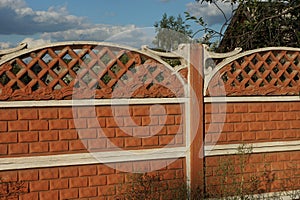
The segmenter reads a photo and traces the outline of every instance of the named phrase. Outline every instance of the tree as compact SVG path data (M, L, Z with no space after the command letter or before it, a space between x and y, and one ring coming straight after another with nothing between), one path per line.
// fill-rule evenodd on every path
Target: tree
M237 47L241 47L246 50L269 46L281 46L300 47L300 28L299 24L300 20L300 0L284 1L274 0L262 1L254 0L250 1L244 0L233 0L229 1L225 0L220 0L218 1L230 3L231 5L238 4L237 9L232 8L232 17L226 18L225 14L224 16L225 22L220 30L214 30L207 26L201 17L197 18L186 13L186 20L192 20L200 26L199 30L209 34L214 37L219 37L220 45L218 46L216 51L221 52L225 52L230 51ZM209 0L202 0L201 3L205 2L214 3L217 7L217 1ZM226 31L224 33L224 27L227 27ZM220 12L224 11L219 7Z
M155 22L154 26L157 34L153 43L159 49L167 51L171 51L177 49L178 45L181 43L185 43L189 41L192 33L192 30L190 29L190 25L186 24L182 17L179 14L176 19L173 15L168 17L166 13L164 13L161 20L159 22Z

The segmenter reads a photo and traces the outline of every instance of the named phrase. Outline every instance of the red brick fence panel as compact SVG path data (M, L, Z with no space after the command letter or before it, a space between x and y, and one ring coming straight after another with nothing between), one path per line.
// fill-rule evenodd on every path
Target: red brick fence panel
M141 179L134 177L142 172L142 184L159 180L159 189L153 194L165 199L173 198L176 188L186 186L186 182L190 177L190 161L187 142L189 137L187 115L188 110L187 79L158 57L147 52L111 44L92 42L67 42L53 44L32 49L25 49L0 57L0 176L2 178L0 199L9 194L17 199L120 199L127 195L136 195L132 189L133 182ZM18 192L13 191L17 186Z
M272 47L244 52L217 62L215 67L210 74L205 77L205 138L206 192L212 196L218 191L220 195L235 195L235 188L244 194L251 193L268 193L272 195L276 192L281 191L280 196L288 196L288 191L296 191L300 188L298 179L299 169L298 160L300 156L299 141L300 132L299 119L300 64L299 49L279 47ZM254 183L255 185L250 189L249 185ZM229 164L234 167L230 169ZM225 183L229 187L224 187Z

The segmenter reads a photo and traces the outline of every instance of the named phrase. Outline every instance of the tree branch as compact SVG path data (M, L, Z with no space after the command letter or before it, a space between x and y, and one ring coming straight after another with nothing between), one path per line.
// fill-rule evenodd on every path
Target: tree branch
M261 23L262 24L264 21L273 19L281 16L284 15L293 10L300 7L300 4L294 7L291 7L285 10L281 13L279 13L276 15L270 16L265 18L261 20L255 25L254 30L257 30Z

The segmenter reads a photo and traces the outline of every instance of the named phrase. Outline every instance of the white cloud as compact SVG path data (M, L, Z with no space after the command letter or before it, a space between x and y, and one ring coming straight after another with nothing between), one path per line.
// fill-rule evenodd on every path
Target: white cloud
M47 44L51 43L51 40L38 39L30 38L25 38L21 43L25 42L26 44L27 42L28 48L31 48Z
M0 8L6 7L14 9L17 9L26 7L26 4L24 0L1 0L0 3Z
M187 9L187 13L188 12L192 15L198 17L203 17L204 21L209 25L222 24L225 22L225 19L222 12L218 8L222 9L222 10L229 19L232 13L232 7L230 3L222 2L218 2L217 0L217 6L218 4L219 8L215 5L212 3L202 2L204 3L198 2L193 2L189 3L186 5Z
M87 41L101 41L115 43L139 48L142 45L151 44L153 40L154 29L152 27L151 29L147 28L143 29L137 28L134 25L122 26L98 25L96 25L92 28L82 29L72 29L64 31L56 32L50 32L41 34L39 39L28 37L21 41L20 43L26 42L29 48L31 48L44 45L49 44L53 42L66 41L80 41L78 40ZM19 44L14 44L10 42L0 42L0 49L5 49L14 47ZM152 30L153 34L149 34Z
M50 7L46 10L34 10L27 5L26 4L25 0L0 0L0 35L15 35L28 37L21 42L27 42L30 48L52 42L63 41L76 41L80 40L103 41L121 44L139 48L142 45L146 44L151 45L155 35L147 31L143 31L142 29L137 29L135 25L117 26L101 24L93 24L87 23L85 18L69 14L68 10L66 6L60 7ZM15 47L17 44L8 43L4 42L0 43L0 48ZM108 12L104 14L113 16L116 13ZM172 0L159 0L162 1L167 2ZM42 39L35 39L38 37Z
M109 42L117 44L124 45L132 47L139 48L143 45L153 46L153 42L155 38L156 33L155 32L155 28L151 27L147 27L143 28L136 28L127 30L114 35L113 35L105 40L107 42Z
M58 7L51 7L46 11L37 11L34 13L33 20L36 22L40 23L57 24L61 24L67 22L65 21L73 23L77 21L76 20L82 21L83 19L82 17L78 17L73 15L69 15L66 7L65 6L60 8Z
M48 32L52 32L61 31L73 28L85 26L85 18L76 16L69 14L65 6L61 7L51 7L45 11L36 11L26 5L26 2L23 0L0 0L0 34L11 34L28 35L37 33Z
M19 8L14 10L17 14L18 15L21 17L23 17L33 15L35 14L33 10L31 8L25 7L23 8Z
M138 28L133 25L122 26L118 26L104 25L98 24L91 28L81 29L73 29L59 32L43 33L41 36L42 40L55 42L60 41L79 41L77 40L86 41L99 41L112 43L134 47L139 48L143 45L153 46L153 41L156 35L155 30L153 27Z
M12 44L9 42L0 42L0 49L7 49L12 47Z
M43 33L40 37L47 40L56 41L60 41L81 40L86 40L103 41L112 36L113 35L129 30L131 30L135 29L135 25L121 26L115 26L100 24L96 24L98 25L93 25L87 26L84 28L69 29L69 30L55 32L51 32Z

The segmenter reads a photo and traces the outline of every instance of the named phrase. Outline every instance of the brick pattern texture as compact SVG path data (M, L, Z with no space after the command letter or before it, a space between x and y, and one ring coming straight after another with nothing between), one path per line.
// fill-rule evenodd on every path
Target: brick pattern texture
M298 140L300 137L300 102L277 102L249 103L240 102L242 103L229 103L225 104L221 103L205 104L205 142L207 145L216 143L219 144L247 143L262 142Z
M100 164L94 165L72 166L49 168L33 169L9 171L4 171L0 172L0 177L2 177L2 185L6 182L22 182L21 194L17 195L12 199L25 200L35 200L78 199L109 200L124 198L125 193L132 189L132 182L135 181L134 174L123 172L124 171L132 170L141 171L150 170L163 163L167 166L155 171L151 173L160 177L160 184L164 186L164 191L161 191L161 195L171 192L174 188L174 181L183 182L185 177L185 160L184 158L176 160L160 160L124 163L116 163L108 165Z
M205 145L222 144L248 144L260 142L291 141L299 140L300 136L300 102L263 102L259 103L253 102L241 102L237 103L209 103L205 104ZM205 158L205 164L206 168L205 172L206 188L206 192L213 197L221 197L217 195L236 195L234 192L241 188L241 181L244 185L243 188L244 192L265 193L269 192L295 190L300 188L299 171L300 173L300 151L288 151L286 152L263 153L257 154L213 156Z
M66 107L28 108L4 108L0 109L0 157L48 155L92 151L98 151L118 149L141 149L171 146L183 146L185 143L184 126L182 125L184 109L182 104L166 104L160 106L146 105L116 106L76 107L78 108Z

